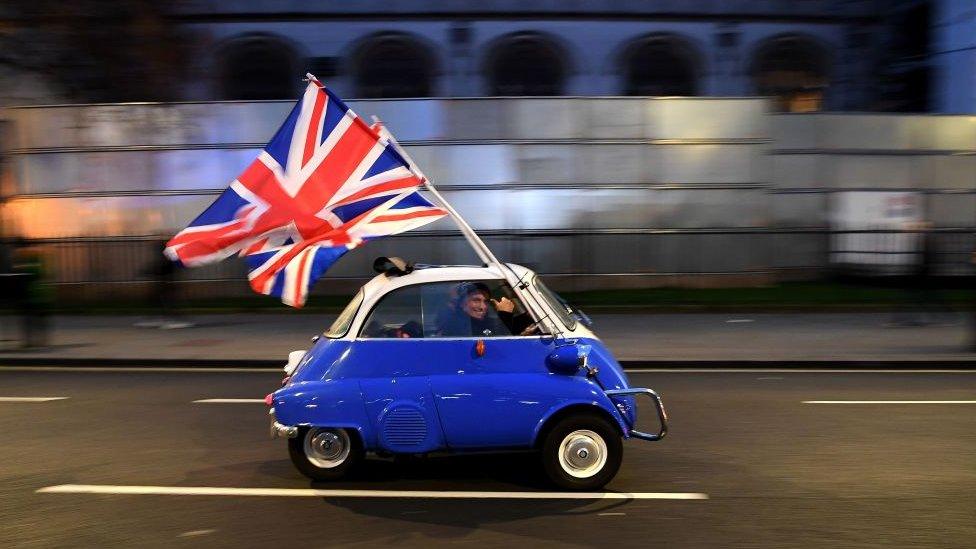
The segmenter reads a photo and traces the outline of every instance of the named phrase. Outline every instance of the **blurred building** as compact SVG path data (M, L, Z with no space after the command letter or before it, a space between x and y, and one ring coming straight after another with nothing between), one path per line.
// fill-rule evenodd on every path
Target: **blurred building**
M92 67L68 55L52 55L43 71L12 54L0 57L0 96L9 103L73 102L71 84L45 87L42 75L58 74L70 62L75 70L69 82L111 89L87 96L90 102L161 100L292 99L303 84L294 76L310 70L346 98L515 96L773 96L777 109L791 112L830 111L975 112L976 24L971 0L586 0L569 2L545 0L485 0L478 2L439 0L355 1L324 3L262 0L193 0L162 4L136 0L85 3L77 18L105 29L103 33L63 36L45 26L56 14L16 16L34 3L16 0L0 13L10 13L0 38L22 28L21 43L40 37L43 48L84 50L89 42L106 42L107 47L90 51L116 69L94 79ZM140 81L155 80L138 98L119 93L129 75ZM169 91L166 78L180 81L177 98ZM193 53L179 56L168 50L192 47ZM115 19L97 17L101 14L127 14ZM36 59L36 47L21 57Z
M937 33L944 27L933 27L933 11L962 12L962 1L870 0L760 0L586 1L582 2L510 1L463 2L419 0L390 3L350 2L324 9L297 2L254 1L234 2L199 1L182 8L180 20L213 43L200 61L201 73L208 75L193 88L192 97L204 99L272 99L293 97L299 85L292 76L305 69L314 72L344 96L357 98L559 95L582 96L774 96L780 110L796 112L823 110L929 110L929 81L931 59L930 28ZM952 83L958 76L938 73Z

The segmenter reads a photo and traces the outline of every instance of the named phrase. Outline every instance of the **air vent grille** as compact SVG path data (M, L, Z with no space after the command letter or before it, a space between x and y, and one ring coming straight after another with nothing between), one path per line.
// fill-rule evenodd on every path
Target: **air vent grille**
M421 445L427 439L427 424L421 411L412 407L401 406L389 411L384 421L383 430L383 437L391 447L405 447Z

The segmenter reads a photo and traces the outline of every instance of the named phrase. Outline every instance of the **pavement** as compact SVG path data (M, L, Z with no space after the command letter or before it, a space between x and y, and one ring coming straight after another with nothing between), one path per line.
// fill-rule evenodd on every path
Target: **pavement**
M533 454L437 457L403 461L369 459L356 477L336 483L310 483L292 467L283 440L269 440L267 410L259 398L278 385L279 374L265 371L159 370L127 371L0 369L0 547L118 547L383 546L428 547L451 544L475 547L860 547L971 547L976 539L976 480L972 459L976 452L976 372L799 372L703 371L631 372L633 383L658 389L671 415L670 433L661 442L626 441L622 468L605 493L622 499L540 499L539 492L547 491ZM745 330L716 318L706 334L717 337L725 330ZM263 325L232 324L243 342ZM198 403L212 398L251 398L253 403ZM64 485L96 487L102 493L72 492ZM808 401L858 400L857 404L812 404ZM8 397L62 398L58 400L12 401ZM179 336L142 332L148 337L193 337L188 330ZM275 496L255 496L252 489L273 489ZM446 491L466 491L464 498L446 499ZM677 499L680 494L701 494L708 499ZM329 490L328 495L308 495L308 489ZM673 341L657 333L653 342Z
M969 351L973 329L967 316L946 313L930 318L931 323L923 326L889 326L892 316L887 313L790 314L594 314L594 330L622 362L631 367L676 365L707 366L742 366L769 363L829 366L914 365L965 367L976 366L976 354ZM282 365L289 351L309 348L311 336L322 333L331 323L335 315L295 313L291 314L256 313L252 314L216 314L185 317L194 326L178 329L149 328L136 326L152 319L134 316L61 316L53 318L50 346L40 349L16 350L16 318L0 316L0 365L49 364L267 366Z

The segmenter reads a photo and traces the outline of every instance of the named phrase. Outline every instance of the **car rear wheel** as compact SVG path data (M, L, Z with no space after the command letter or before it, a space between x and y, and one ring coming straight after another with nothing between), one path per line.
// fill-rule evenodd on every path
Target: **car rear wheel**
M621 437L617 429L604 418L588 415L580 415L562 419L549 431L542 445L542 459L545 470L551 481L561 488L571 490L593 490L600 489L616 475L622 461L623 447Z
M356 434L340 428L313 428L302 428L296 437L289 440L289 453L293 463L300 472L311 479L321 481L337 480L343 477L362 460L364 454L361 442Z

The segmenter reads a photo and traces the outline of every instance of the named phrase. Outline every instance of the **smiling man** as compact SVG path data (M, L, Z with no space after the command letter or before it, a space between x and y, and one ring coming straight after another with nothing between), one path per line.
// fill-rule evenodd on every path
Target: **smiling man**
M513 327L521 323L517 320L526 315L514 315L515 303L506 297L496 300L492 299L489 287L482 282L464 282L455 287L456 300L450 311L439 322L437 333L442 337L488 337L512 335L521 331L515 331Z

